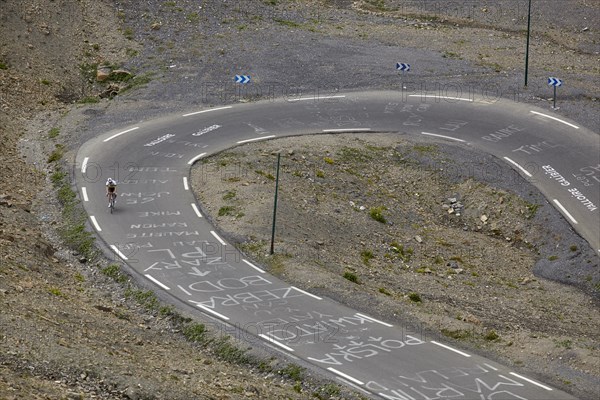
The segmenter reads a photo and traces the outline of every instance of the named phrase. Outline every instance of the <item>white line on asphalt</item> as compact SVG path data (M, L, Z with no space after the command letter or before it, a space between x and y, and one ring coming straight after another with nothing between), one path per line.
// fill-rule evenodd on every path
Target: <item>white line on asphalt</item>
M192 296L192 294L180 285L177 285L179 289L189 296Z
M430 95L409 95L409 97L419 97L432 98L449 99L462 101L473 102L473 100L471 99L467 99L463 98L446 96Z
M196 306L207 312L212 314L224 320L229 320L229 317L228 317L213 310L205 306L198 304L196 304Z
M119 136L124 134L135 130L139 128L140 127L136 127L129 129L116 134L108 138L103 140L103 142L107 142Z
M499 370L498 369L491 365L486 363L484 363L484 365L491 369L495 371Z
M579 224L578 223L574 218L565 208L557 199L553 199L553 201L557 206L563 213L566 216L575 224Z
M242 261L251 267L255 269L261 273L265 273L265 271L258 267L254 265L245 259L242 259Z
M290 352L291 352L295 351L291 348L279 342L264 334L259 334L259 337L261 337L269 342L278 346Z
M472 356L468 354L458 350L446 345L439 343L435 341L431 341L431 343L447 349L462 355L466 357L470 357Z
M328 367L327 369L332 372L342 377L355 383L359 385L363 385L365 384L361 381L355 378L337 370L331 367Z
M323 99L341 98L345 98L347 96L343 95L334 95L330 96L321 96L307 97L295 99L288 99L287 102L308 101L313 100L317 101Z
M208 112L221 110L228 109L232 108L232 106L227 106L225 107L221 107L204 110L199 111L186 114L183 115L183 117L191 116L194 115Z
M87 193L87 191L86 187L82 187L82 193L83 199L85 202L89 201Z
M558 118L545 114L535 111L530 111L531 113L545 117L550 119L555 120L562 123L572 127L576 129L579 129L579 127L573 124L567 122Z
M228 244L220 238L215 231L210 231L210 233L224 246Z
M110 245L110 246L117 255L124 260L128 260L128 259L124 254L120 252L116 245Z
M530 173L525 169L517 163L508 157L504 157L504 159L518 168L528 177L532 177L532 174Z
M323 129L322 132L327 133L331 133L350 132L366 132L371 131L371 128L340 128L338 129Z
M82 174L85 174L86 172L87 166L89 159L89 157L85 157L82 163L81 170Z
M545 390L552 391L553 389L549 387L539 383L533 380L520 375L513 372L510 372L510 374L526 381L545 389ZM502 379L507 379L501 375L498 375L498 376L504 378Z
M188 162L189 165L191 165L199 159L205 155L206 155L206 153L202 153L194 157L189 161Z
M393 325L386 323L371 317L360 313L358 313L354 314L371 321L378 323L388 327L393 327Z
M102 230L99 225L95 217L96 216L90 216L90 218L93 224L98 232L102 231Z
M336 379L342 382L346 385L353 387L353 388L362 392L368 395L369 395L373 394L369 392L357 385L345 379L340 377L336 377Z
M183 180L184 190L188 191L189 190L188 179L187 177L183 177Z
M191 205L194 210L194 211L199 218L202 218L202 215L199 210L196 204L192 203Z
M467 142L464 140L460 139L444 135L431 133L424 132L420 132L424 135L432 136L437 137L443 138L460 142Z
M166 290L170 290L170 288L159 281L155 278L153 277L149 274L145 274L145 275L148 279L152 281L159 286Z
M322 298L308 292L298 288L294 286L290 286L294 289L306 295L314 298L318 300L322 300Z
M238 141L237 144L241 144L249 142L251 142L273 138L276 136L274 135L271 135L267 136L261 137L249 139Z

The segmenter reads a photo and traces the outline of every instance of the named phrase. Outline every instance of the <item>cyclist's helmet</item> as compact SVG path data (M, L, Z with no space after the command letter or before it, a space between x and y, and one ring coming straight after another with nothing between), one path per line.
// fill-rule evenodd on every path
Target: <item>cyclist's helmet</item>
M110 185L116 185L116 181L114 180L112 179L114 178L108 178L107 183L105 184Z

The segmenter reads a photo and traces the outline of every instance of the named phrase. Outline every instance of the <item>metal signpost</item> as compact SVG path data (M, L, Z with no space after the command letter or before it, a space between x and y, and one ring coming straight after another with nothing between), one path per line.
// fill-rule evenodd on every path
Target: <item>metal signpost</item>
M562 86L562 81L559 79L555 77L549 77L548 80L548 85L553 86L554 90L553 103L553 108L556 109L556 89L558 86Z

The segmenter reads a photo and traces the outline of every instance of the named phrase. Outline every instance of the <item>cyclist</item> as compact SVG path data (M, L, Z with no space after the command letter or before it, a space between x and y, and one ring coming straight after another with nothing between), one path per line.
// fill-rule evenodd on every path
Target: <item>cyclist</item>
M117 183L114 179L109 177L106 182L106 196L110 198L109 199L108 207L110 207L111 196L112 197L113 195L116 203L117 193Z

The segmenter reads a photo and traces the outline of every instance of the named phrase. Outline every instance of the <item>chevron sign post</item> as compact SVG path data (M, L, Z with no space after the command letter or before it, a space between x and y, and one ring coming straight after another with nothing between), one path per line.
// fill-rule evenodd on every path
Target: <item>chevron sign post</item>
M556 108L556 89L558 86L562 86L562 80L559 79L555 77L549 77L548 80L548 85L553 86L554 90L553 107L555 110Z
M234 79L236 83L246 84L246 83L250 82L250 78L251 79L249 75L236 75Z
M396 69L402 71L402 72L406 72L410 71L410 64L404 63L397 63L396 65Z

